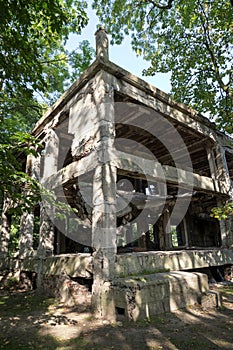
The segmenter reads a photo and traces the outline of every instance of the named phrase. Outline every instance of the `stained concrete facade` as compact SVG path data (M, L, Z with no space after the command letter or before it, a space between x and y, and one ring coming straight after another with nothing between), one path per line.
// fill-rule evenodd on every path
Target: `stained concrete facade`
M55 192L57 200L75 209L76 213L67 213L62 221L56 214L57 209L48 205L45 194L31 213L22 217L18 259L13 260L7 259L7 247L10 238L7 211L10 204L6 201L3 210L1 240L2 268L7 265L37 272L39 280L48 275L57 276L65 271L69 276L92 279L92 302L96 314L102 317L113 318L124 309L129 318L135 319L175 308L170 296L174 285L197 285L196 292L176 303L178 307L207 291L206 275L194 275L187 270L233 264L233 228L230 220L219 222L210 216L211 208L225 203L232 198L233 162L233 140L217 130L213 123L186 106L175 102L166 94L109 61L108 48L108 38L105 30L100 28L96 33L97 55L93 63L36 124L33 133L43 144L38 157L28 156L26 170L33 177L39 180L46 189ZM156 307L151 294L158 284L158 279L164 291L163 306ZM129 311L132 306L127 306L127 297L123 303L124 290L133 290L141 302ZM136 282L138 277L129 283L128 276L144 276L145 272L149 277L143 277L143 287ZM37 248L34 241L35 221L39 222L39 240ZM185 274L177 271L175 278L174 271L186 270ZM157 275L166 270L166 275ZM149 294L149 301L144 302Z

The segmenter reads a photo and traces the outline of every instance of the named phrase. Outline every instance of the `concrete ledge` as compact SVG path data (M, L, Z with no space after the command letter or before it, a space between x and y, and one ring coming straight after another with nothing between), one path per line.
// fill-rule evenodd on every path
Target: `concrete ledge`
M62 272L64 272L68 275L72 277L85 277L87 278L92 276L93 269L92 264L92 256L89 254L75 254L71 255L63 254L65 255L54 256L46 258L43 264L42 274L47 274L58 275Z
M196 303L201 299L202 295L208 291L208 280L207 275L200 273L196 273L176 271L171 273L158 273L153 275L149 275L127 278L120 278L113 281L110 288L110 300L113 301L115 306L118 317L124 315L127 319L135 321L139 319L148 319L152 316L166 312L170 312Z
M166 271L174 271L196 269L212 266L219 266L228 264L233 265L233 249L211 249L207 250L194 250L172 251L160 251L133 253L129 253L116 256L116 277L125 277L136 274L137 275L146 273L149 274ZM28 257L23 260L15 258L0 258L0 270L11 269L19 269L27 271L34 271L38 273L57 275L64 272L72 277L84 277L88 278L92 276L93 272L93 257L89 254L78 253L80 254L65 254L43 258L40 258L36 256Z
M42 258L36 256L32 257L27 257L23 260L17 259L18 258L10 259L0 259L0 270L10 269L11 270L18 269L26 271L33 271L45 275L59 275L64 272L68 275L72 277L81 277L88 278L92 277L93 268L92 263L93 257L89 254L65 254L63 255L53 256Z
M233 264L233 249L209 249L207 250L194 250L172 251L159 251L135 253L130 253L119 255L117 255L117 265L116 270L117 276L128 276L134 274L152 273L161 272L166 270L171 271L187 270L207 267L212 266L219 266L227 264Z

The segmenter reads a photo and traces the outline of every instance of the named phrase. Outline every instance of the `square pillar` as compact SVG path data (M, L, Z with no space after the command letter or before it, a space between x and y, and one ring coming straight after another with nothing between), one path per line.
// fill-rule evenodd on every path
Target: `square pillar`
M93 304L95 312L98 317L102 317L112 319L115 317L115 308L112 300L109 299L110 286L109 281L115 276L115 269L117 248L116 227L116 181L117 175L116 168L109 163L107 163L96 168L93 180L93 203L92 226L92 243L94 251L93 258L94 271L93 296Z
M42 180L42 181L47 179L50 176L56 173L57 171L58 166L59 146L59 138L55 131L51 128L47 133L47 134L43 142L45 142L45 146L43 162L43 174L41 174Z
M43 206L41 206L40 215L40 224L39 239L39 243L37 251L37 255L40 257L44 257L53 255L54 247L54 226L46 210Z
M209 166L211 177L212 178L215 190L218 191L220 190L219 185L220 185L218 181L218 177L220 176L220 161L219 159L218 162L215 162L214 151L212 147L211 146L207 146L206 149ZM219 167L217 167L217 163L219 166ZM222 168L222 165L221 166Z
M107 82L107 78L104 72L100 72L96 77L93 91L93 99L96 109L95 120L93 120L96 132L95 136L96 152L99 164L94 171L93 180L92 240L93 249L94 249L93 257L94 277L92 289L93 299L93 307L97 317L106 318L111 320L115 318L115 309L110 290L111 279L115 277L115 270L117 247L116 224L116 191L117 171L116 167L112 165L111 161L114 157L114 148L113 144L115 135L114 112L114 100L113 89Z
M231 195L231 180L229 175L225 152L224 148L220 145L218 145L215 150L216 155L217 175L218 180L220 180L220 186L224 188L221 189L227 194ZM221 234L222 246L223 248L227 248L231 246L233 242L231 242L231 228L230 219L226 219L228 220L221 220L220 223L220 230ZM218 198L217 206L223 206L226 202Z
M34 221L34 213L32 212L26 212L22 214L20 222L20 226L19 247L19 258L23 258L33 253L33 243ZM38 161L36 157L35 157L31 154L30 153L27 157L26 170L27 175L28 175L33 179L37 179L38 181L37 167L38 169ZM30 191L26 186L25 191L25 196L30 195Z
M228 219L230 228L229 232L228 241L228 246L229 248L233 248L233 218L231 217Z
M5 197L3 206L1 218L0 233L0 257L2 257L4 258L8 256L9 250L10 236L11 224L11 220L9 215L8 214L8 210L10 209L11 201L9 197Z
M26 212L21 216L20 225L19 249L19 258L23 258L33 253L33 241L34 221L34 214L32 213L28 213Z
M172 238L170 218L170 213L168 209L165 209L163 213L163 221L165 238L164 243L165 241L165 250L169 250L173 249L172 244Z
M95 250L95 258L98 254L102 261L101 264L97 263L98 271L100 266L101 268L98 274L102 276L105 279L109 279L114 276L115 266L116 242L116 168L108 163L100 166L96 168L93 180L93 202L92 225L92 243Z
M216 169L217 175L216 173L217 178L220 182L220 185L222 189L225 193L230 194L231 188L231 180L229 175L227 163L225 154L225 150L222 146L218 145L215 149L216 156L216 160L217 170Z

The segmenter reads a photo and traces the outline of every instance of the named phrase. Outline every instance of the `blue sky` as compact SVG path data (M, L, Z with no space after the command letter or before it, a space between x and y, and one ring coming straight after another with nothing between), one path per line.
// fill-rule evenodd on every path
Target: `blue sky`
M123 43L119 45L110 46L109 52L111 61L134 74L135 75L140 77L144 80L162 90L168 93L170 90L170 85L169 74L157 74L151 77L142 76L142 70L149 67L149 62L144 61L141 57L137 57L135 53L131 50L130 43L130 37L126 37ZM99 23L99 21L93 10L92 10L90 4L88 10L89 21L88 25L84 28L80 36L76 36L72 35L68 43L68 49L75 49L78 45L80 41L84 40L88 40L95 49L95 36L94 34Z

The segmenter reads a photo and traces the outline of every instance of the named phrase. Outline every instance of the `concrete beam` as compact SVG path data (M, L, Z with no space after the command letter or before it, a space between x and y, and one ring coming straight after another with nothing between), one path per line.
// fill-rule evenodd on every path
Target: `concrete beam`
M146 177L151 181L159 181L164 182L166 181L178 185L183 188L193 189L201 191L210 192L215 192L218 187L214 185L213 179L193 173L189 171L181 169L166 165L163 166L159 163L151 160L143 159L137 156L124 153L125 152L117 152L118 156L112 162L117 168L125 171L135 173L135 177ZM224 187L220 186L221 190L217 192L225 194Z
M116 91L140 102L144 105L150 108L169 119L184 125L185 127L193 129L197 133L201 134L216 142L217 137L214 124L209 121L208 119L200 115L195 111L183 104L175 102L165 93L148 84L129 73L122 70L122 75L118 78L112 74L108 74L108 83L112 85Z
M214 193L227 194L224 187L219 179L220 185L216 184L214 179L196 174L189 171L166 165L162 166L159 162L141 158L137 156L118 151L111 152L111 154L115 156L110 161L112 165L116 167L121 171L126 172L130 172L130 176L138 178L146 178L151 181L165 182L169 182L179 186L179 187ZM94 151L90 155L70 164L47 179L44 185L50 189L55 189L71 180L79 179L78 177L95 169L100 163L98 152Z

